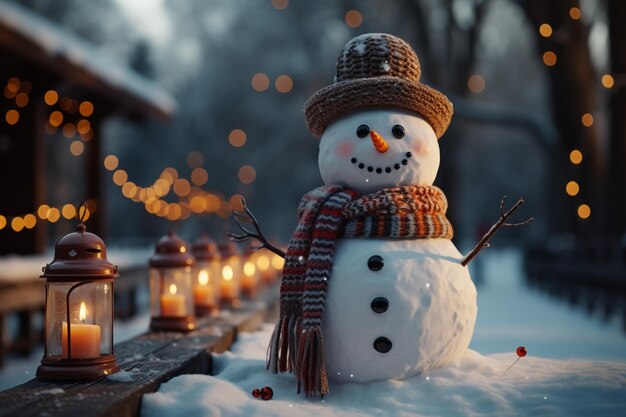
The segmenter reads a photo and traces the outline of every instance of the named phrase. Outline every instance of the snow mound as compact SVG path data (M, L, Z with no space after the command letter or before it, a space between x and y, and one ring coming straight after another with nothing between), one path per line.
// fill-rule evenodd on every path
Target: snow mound
M505 374L506 368L516 359L515 352L485 356L471 350L454 363L403 381L382 381L366 383L345 383L331 382L331 392L323 399L309 398L296 394L294 376L289 374L271 375L265 369L265 349L271 333L271 326L266 326L263 331L250 335L242 335L231 351L215 357L215 376L191 375L177 377L162 385L158 393L144 395L141 416L240 416L281 417L316 416L469 416L612 416L621 415L626 406L626 364L621 362L543 359L532 357L532 350ZM252 389L270 386L274 392L274 398L268 402L252 398Z

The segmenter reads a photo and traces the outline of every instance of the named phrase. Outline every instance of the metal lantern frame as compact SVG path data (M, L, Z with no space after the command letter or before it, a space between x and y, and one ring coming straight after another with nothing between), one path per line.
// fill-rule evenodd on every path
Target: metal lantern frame
M192 269L196 262L190 252L188 243L179 237L172 230L167 235L163 236L155 246L155 252L150 259L150 306L151 316L150 329L158 331L169 331L188 332L196 329L196 319L193 304L193 282ZM182 292L184 307L186 314L172 316L163 314L162 296L167 295L166 288L166 278L176 280L180 279L179 284L183 284L181 288ZM176 277L176 272L181 273L180 277ZM170 273L175 273L172 279ZM153 314L158 311L157 315Z
M86 231L86 227L82 223L77 226L76 231L61 238L56 244L54 261L43 268L41 277L45 279L44 354L36 373L37 377L44 380L87 380L113 374L120 370L114 354L114 279L118 277L118 268L107 260L105 244L99 237ZM74 340L78 343L78 336L72 336L74 326L78 333L77 324L72 323L71 316L72 296L79 293L81 288L92 294L95 301L94 311L98 311L99 302L104 303L104 316L94 314L94 321L100 322L91 326L99 327L98 334L99 342L97 346L98 357L81 358L73 357ZM102 355L102 327L108 327L108 352ZM64 316L55 315L53 310L60 298L64 303ZM52 337L53 329L61 329L60 346L55 344L56 339ZM61 292L65 291L64 297L51 296L55 288ZM67 288L63 288L64 283L75 283ZM99 291L104 291L103 297L99 298ZM60 348L60 354L52 351ZM104 284L101 290L98 284ZM85 305L81 301L81 309Z
M193 287L194 285L194 303L196 315L203 316L213 314L218 312L220 299L219 288L221 277L221 256L216 243L205 234L192 243L192 253L196 260L196 266L194 272ZM213 298L213 305L197 304L195 296L196 288L200 286L199 279L199 275L202 270L207 270L209 282L206 284L212 286Z

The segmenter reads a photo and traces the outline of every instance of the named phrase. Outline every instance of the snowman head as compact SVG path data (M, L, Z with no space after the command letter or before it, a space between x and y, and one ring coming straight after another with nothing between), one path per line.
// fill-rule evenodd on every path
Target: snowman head
M321 138L318 164L323 181L327 184L344 185L363 193L369 193L385 188L404 185L432 185L439 167L440 157L436 134L430 125L420 115L402 110L380 109L355 112L332 122L326 129Z
M439 151L437 141L445 132L451 120L453 108L447 97L438 91L420 82L421 69L418 57L408 44L396 36L380 33L371 33L355 37L345 45L338 58L334 83L318 91L305 103L304 110L308 129L317 138L321 138L319 158L319 166L323 180L328 184L342 184L363 192L367 192L397 185L431 185L436 175L439 164Z

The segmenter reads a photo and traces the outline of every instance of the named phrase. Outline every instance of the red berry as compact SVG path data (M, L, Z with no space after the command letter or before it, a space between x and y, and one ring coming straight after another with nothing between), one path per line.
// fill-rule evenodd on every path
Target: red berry
M268 386L267 386L261 389L261 398L266 401L271 399L273 396L273 389Z
M523 357L527 355L527 351L525 347L524 346L520 346L516 349L516 353L519 357Z
M256 388L252 391L252 395L254 398L258 398L261 397L262 394L260 389Z

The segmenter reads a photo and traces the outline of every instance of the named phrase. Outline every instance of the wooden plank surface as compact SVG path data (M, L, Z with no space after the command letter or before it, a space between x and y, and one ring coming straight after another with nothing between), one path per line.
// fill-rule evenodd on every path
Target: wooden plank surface
M220 353L228 349L236 339L238 332L257 330L276 307L279 290L274 286L264 290L257 301L244 301L240 309L224 311L220 316L199 319L197 330L186 334L171 332L150 332L116 346L115 352L125 380L121 381L119 377L102 378L92 382L72 383L51 383L34 379L24 384L0 393L0 416L87 417L113 416L128 417L138 415L142 394L156 391L161 384L176 376L184 374L209 374L211 370L211 352Z

